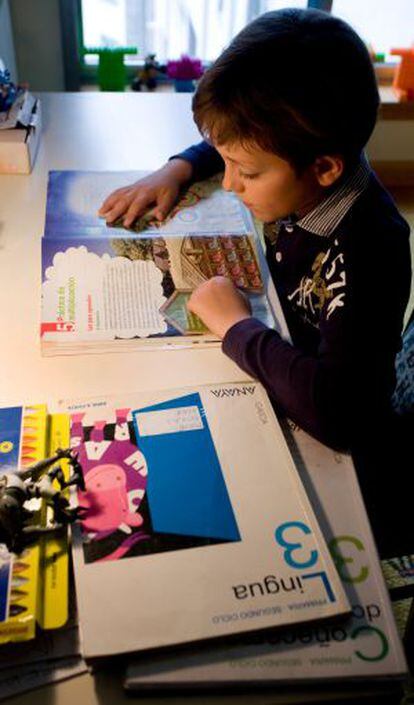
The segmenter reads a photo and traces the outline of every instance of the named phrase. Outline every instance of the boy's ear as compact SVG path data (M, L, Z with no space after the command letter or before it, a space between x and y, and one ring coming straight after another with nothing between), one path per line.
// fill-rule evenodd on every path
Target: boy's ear
M334 184L342 175L344 171L344 161L342 157L338 155L325 155L317 158L313 165L314 172L318 182L323 187L328 187Z

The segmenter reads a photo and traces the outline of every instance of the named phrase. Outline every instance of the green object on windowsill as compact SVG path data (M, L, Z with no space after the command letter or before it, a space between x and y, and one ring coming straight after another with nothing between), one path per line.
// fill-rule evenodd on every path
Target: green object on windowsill
M127 54L137 54L138 51L136 47L119 47L103 48L85 47L83 51L83 55L90 54L98 55L99 59L98 70L98 84L101 91L124 91L126 83L126 73L124 63L124 56Z

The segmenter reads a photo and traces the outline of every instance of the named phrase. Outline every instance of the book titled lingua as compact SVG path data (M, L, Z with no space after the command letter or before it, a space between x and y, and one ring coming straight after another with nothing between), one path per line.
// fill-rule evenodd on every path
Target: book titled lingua
M228 276L249 298L254 315L270 326L274 325L277 304L268 302L269 275L261 249L256 247L255 228L249 212L235 196L224 192L216 179L191 185L164 222L160 223L148 215L135 223L132 231L120 226L109 227L96 214L104 197L118 186L128 184L142 174L130 172L51 172L49 178L45 235L42 241L42 307L41 340L43 354L68 354L78 352L99 352L134 349L151 346L177 347L194 343L204 344L217 342L198 318L189 312L186 304L194 288L215 275Z
M248 382L137 394L60 403L59 410L71 416L71 444L78 449L85 476L85 490L78 493L78 504L84 508L82 520L74 535L74 565L84 657L91 658L167 646L318 619L330 618L349 612L347 600L267 396L260 385Z
M141 657L128 668L125 686L128 690L145 691L230 689L278 686L280 690L280 702L305 702L303 691L314 702L325 702L324 689L330 688L332 702L350 698L352 689L355 699L362 703L362 687L371 694L374 687L380 687L383 699L388 694L389 702L399 702L390 694L407 675L407 666L391 607L352 461L349 455L327 448L296 427L286 435L307 494L311 499L352 607L351 615L340 623L290 626L273 634L246 635L238 645L212 645L208 648L185 650L177 654L161 654L146 660Z

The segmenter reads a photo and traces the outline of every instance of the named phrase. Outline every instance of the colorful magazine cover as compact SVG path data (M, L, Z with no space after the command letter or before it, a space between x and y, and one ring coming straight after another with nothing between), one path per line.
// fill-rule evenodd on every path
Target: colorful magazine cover
M302 691L306 687L320 689L323 682L328 688L343 687L351 682L361 685L401 680L406 676L407 667L371 532L350 456L336 452L319 443L296 426L286 430L289 446L322 529L352 608L351 616L346 621L317 625L301 625L261 637L246 637L242 645L214 647L188 651L172 656L155 656L149 661L141 658L128 668L125 684L127 690L139 692L158 691L225 689L270 686Z
M84 656L88 659L155 648L289 624L337 616L349 611L343 590L265 392L258 384L248 382L96 399L60 402L58 410L71 416L71 443L84 469L85 489L76 495L84 516L74 532L74 567Z

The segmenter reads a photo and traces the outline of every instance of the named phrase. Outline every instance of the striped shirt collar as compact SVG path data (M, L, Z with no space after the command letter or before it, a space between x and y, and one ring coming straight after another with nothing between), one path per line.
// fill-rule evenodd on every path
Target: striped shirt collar
M356 200L366 188L370 179L371 169L364 155L354 171L348 176L346 180L342 183L311 211L304 216L299 220L293 217L277 222L277 226L286 225L288 228L294 224L314 234L325 237L330 236L347 213Z

